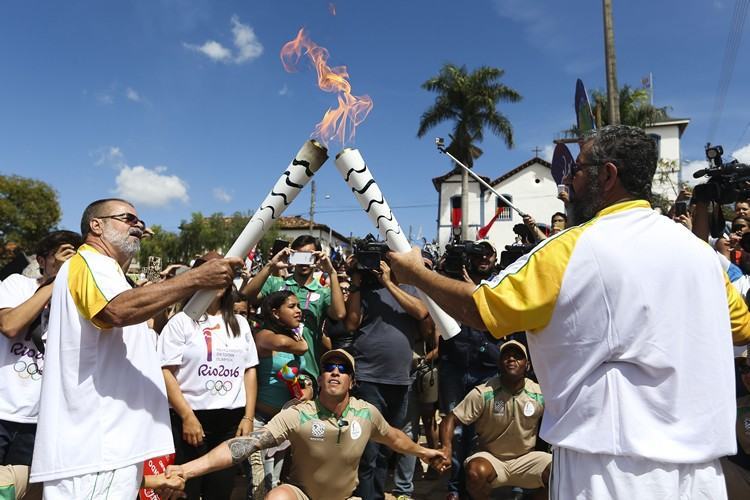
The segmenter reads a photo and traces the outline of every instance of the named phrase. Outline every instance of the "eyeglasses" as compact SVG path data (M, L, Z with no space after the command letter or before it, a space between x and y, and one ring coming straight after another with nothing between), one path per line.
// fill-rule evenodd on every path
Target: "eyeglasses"
M138 218L135 214L129 213L122 213L106 216L101 216L96 218L103 219L114 219L119 221L124 222L132 226L139 224L141 224L146 228L146 222Z
M322 366L325 372L330 373L337 369L340 374L349 374L350 370L349 366L345 364L341 363L326 363Z

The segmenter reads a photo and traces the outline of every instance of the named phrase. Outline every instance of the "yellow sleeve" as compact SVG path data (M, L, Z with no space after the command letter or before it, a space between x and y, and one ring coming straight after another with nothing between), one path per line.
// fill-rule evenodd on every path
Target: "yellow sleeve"
M743 298L730 282L726 272L724 275L732 334L733 343L736 345L744 345L750 343L750 314L747 306Z
M99 329L108 329L112 327L94 318L107 305L109 301L105 296L98 286L90 269L84 257L79 253L70 259L68 279L68 288L78 311L81 316L90 321Z
M520 331L533 331L541 329L549 323L559 294L565 271L576 243L587 225L573 227L552 238L546 240L505 270L492 281L483 283L475 290L473 297L483 321L492 335L498 338Z

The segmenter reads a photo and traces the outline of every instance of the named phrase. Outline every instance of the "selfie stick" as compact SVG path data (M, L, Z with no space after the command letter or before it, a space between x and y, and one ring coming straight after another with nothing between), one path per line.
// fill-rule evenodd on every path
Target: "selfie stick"
M387 202L371 174L358 150L346 148L337 155L335 163L337 168L355 195L358 201L369 217L391 250L397 252L409 252L411 248ZM421 290L417 290L419 297L427 306L430 314L441 336L447 340L457 335L460 331L460 327L456 321L439 307L436 303Z
M444 145L444 138L436 138L436 145L438 150L449 157L458 165L482 185L496 196L510 208L517 212L521 217L525 217L527 215L511 203L508 199L498 192L488 183L482 179L482 178L447 151Z
M310 140L305 143L282 175L278 180L226 254L225 257L245 257L251 248L257 244L266 232L270 229L274 219L278 218L291 203L327 159L327 149L317 142ZM196 321L204 314L216 295L216 290L201 290L192 297L183 310L189 317Z

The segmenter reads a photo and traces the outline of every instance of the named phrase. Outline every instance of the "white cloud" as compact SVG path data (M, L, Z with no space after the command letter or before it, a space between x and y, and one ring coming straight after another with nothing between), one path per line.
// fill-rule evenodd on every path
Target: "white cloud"
M142 102L142 98L138 92L132 88L131 87L127 87L125 93L126 98L134 102Z
M231 51L215 41L211 40L200 46L186 43L182 44L187 48L203 54L215 61L225 62L231 59Z
M204 54L212 60L218 62L239 64L257 59L263 52L263 47L252 28L248 25L241 23L237 15L233 15L230 20L232 26L233 42L236 49L236 55L229 49L217 41L210 40L201 45L197 45L183 42L183 46L191 50Z
M217 187L212 190L213 197L221 202L228 203L232 200L232 196L228 193L222 188Z
M741 163L750 164L750 143L733 152L731 156L736 159Z
M256 59L263 53L263 47L253 30L250 26L240 23L238 16L233 15L231 19L232 28L232 32L234 36L234 43L237 49L238 53L234 61L238 64Z
M282 88L278 91L278 95L283 96L284 96L288 95L289 91L288 87L285 83Z
M157 167L150 169L143 166L124 166L116 178L116 194L138 205L157 207L166 205L175 199L186 203L189 199L187 192L188 186L186 182L175 175L165 175L166 167Z
M117 168L122 168L125 164L124 154L120 148L116 146L108 146L94 151L90 154L96 159L94 161L96 166L105 166Z

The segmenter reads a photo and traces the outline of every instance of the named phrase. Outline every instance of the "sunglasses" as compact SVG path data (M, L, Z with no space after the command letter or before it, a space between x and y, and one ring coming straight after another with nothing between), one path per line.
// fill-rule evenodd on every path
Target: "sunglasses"
M750 373L750 366L745 365L741 365L740 367L739 365L739 372L742 374L746 374Z
M138 218L135 214L129 213L122 213L106 216L101 216L96 218L101 219L114 219L119 221L124 222L132 226L139 224L141 224L146 228L146 222Z
M326 363L322 366L325 372L330 373L337 369L340 374L350 374L350 369L348 365L341 363Z
M748 226L746 225L735 225L731 226L731 232L737 232L742 231L748 228Z

